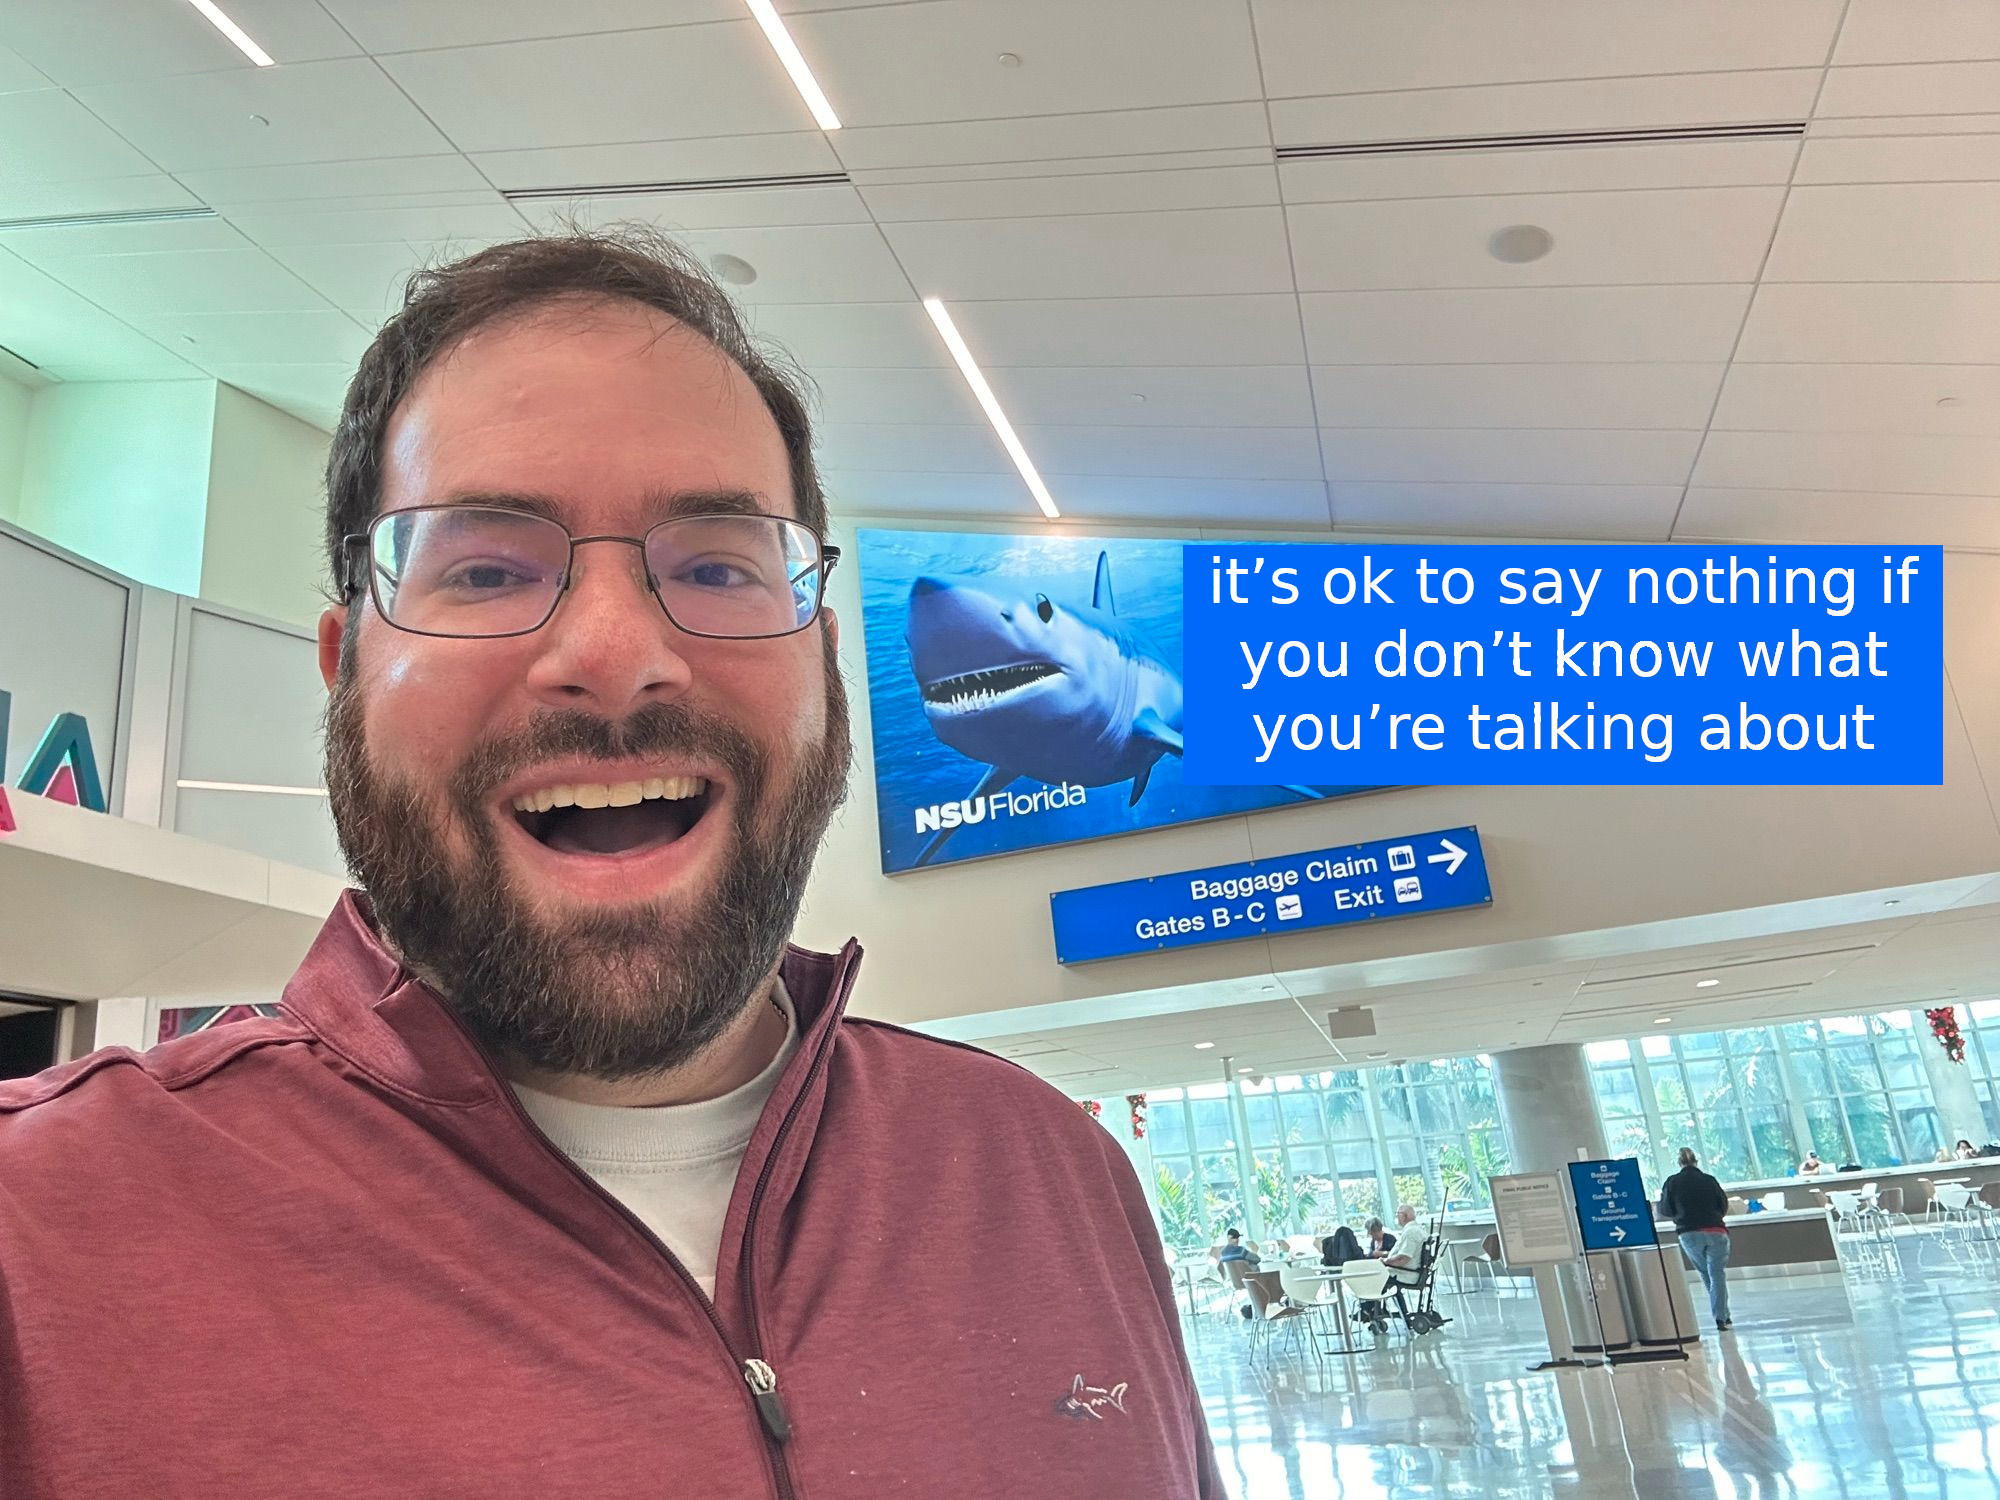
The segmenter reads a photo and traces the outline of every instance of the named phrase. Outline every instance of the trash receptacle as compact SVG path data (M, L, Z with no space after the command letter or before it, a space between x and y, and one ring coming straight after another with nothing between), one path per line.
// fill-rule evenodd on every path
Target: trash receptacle
M1635 1339L1641 1346L1662 1347L1681 1345L1699 1339L1687 1293L1684 1257L1676 1244L1614 1251L1621 1273ZM1675 1281L1679 1281L1679 1297L1675 1297Z
M1571 1346L1580 1353L1611 1353L1632 1347L1633 1340L1616 1253L1594 1251L1586 1256L1582 1266L1572 1262L1558 1268L1565 1314L1571 1333Z

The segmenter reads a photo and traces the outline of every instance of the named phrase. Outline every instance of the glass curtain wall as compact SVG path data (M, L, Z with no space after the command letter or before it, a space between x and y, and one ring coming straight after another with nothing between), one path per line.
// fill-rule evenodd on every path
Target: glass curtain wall
M1510 1169L1489 1060L1478 1056L1240 1081L1244 1139L1239 1143L1232 1102L1222 1082L1149 1092L1149 1131L1164 1235L1176 1247L1215 1243L1232 1224L1265 1237L1314 1233L1391 1214L1396 1205L1481 1207L1487 1203L1487 1178ZM1638 1156L1654 1181L1672 1170L1678 1147L1691 1144L1724 1181L1785 1177L1812 1146L1831 1165L1883 1166L1931 1161L1946 1141L1918 1049L1935 1045L1918 1012L1900 1011L1712 1033L1646 1037L1591 1044L1586 1050L1611 1154ZM1958 1006L1970 1072L1986 1115L1988 1140L2000 1136L2000 1000Z

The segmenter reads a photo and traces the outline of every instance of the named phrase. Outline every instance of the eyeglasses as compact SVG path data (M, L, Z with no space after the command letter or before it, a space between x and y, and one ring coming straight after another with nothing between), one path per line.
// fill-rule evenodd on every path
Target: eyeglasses
M573 579L575 549L588 543L615 542L640 548L649 587L672 623L687 634L712 638L757 639L791 635L809 626L822 608L824 581L841 554L800 521L759 514L693 514L662 521L640 537L609 535L574 537L558 522L522 511L479 505L439 505L386 512L373 520L365 533L345 536L343 591L349 599L366 587L381 618L400 630L428 636L492 638L533 633L549 621Z

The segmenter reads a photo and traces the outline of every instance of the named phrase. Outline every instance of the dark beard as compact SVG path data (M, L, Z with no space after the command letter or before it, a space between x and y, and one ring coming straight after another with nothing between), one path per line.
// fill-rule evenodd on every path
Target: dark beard
M342 851L383 936L496 1056L545 1072L620 1081L656 1074L688 1062L713 1043L753 1000L791 934L820 842L845 793L850 755L846 699L829 638L826 648L827 733L817 753L802 757L790 788L772 807L768 757L733 725L681 702L647 705L619 725L580 711L543 711L518 731L477 744L446 787L444 806L379 771L367 755L361 697L345 660L327 714L326 784ZM565 757L653 757L688 752L724 765L735 787L734 838L713 888L651 903L579 914L551 929L509 885L490 811L493 790L526 767ZM468 853L462 864L452 862L445 819L455 820Z

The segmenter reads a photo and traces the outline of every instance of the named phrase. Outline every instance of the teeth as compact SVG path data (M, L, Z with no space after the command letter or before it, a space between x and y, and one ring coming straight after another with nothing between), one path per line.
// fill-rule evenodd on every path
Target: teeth
M545 812L554 808L575 806L587 808L634 806L644 800L679 800L699 795L707 788L706 779L695 776L675 776L613 783L561 784L518 795L513 800L513 809L526 813Z

